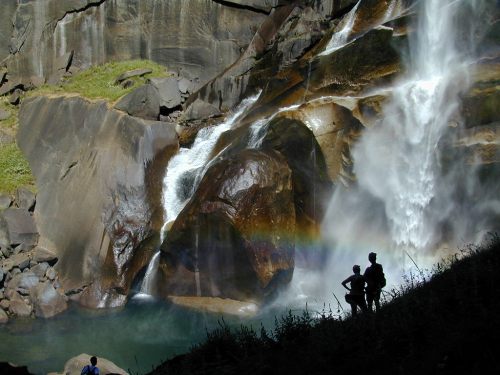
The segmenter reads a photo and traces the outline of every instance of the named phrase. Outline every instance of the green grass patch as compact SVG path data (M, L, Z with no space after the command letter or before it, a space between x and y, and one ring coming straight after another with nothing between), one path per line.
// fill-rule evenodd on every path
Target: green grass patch
M10 113L10 117L5 120L0 121L0 127L5 129L6 128L12 129L16 127L18 122L18 114L19 110L18 106L11 105L9 102L9 96L2 96L4 97L0 97L0 108Z
M145 83L146 79L150 77L165 77L171 75L167 72L165 67L149 60L127 60L129 61L111 62L101 65L94 66L75 75L66 79L63 83L57 86L46 85L32 92L31 95L49 94L56 93L76 93L90 99L105 99L113 102L137 87ZM115 84L116 78L123 73L133 69L149 68L153 72L141 77L134 77L130 79L135 83L132 86L125 89L120 85Z
M27 186L34 189L34 179L28 162L15 142L7 145L0 145L0 192L5 193L13 193L18 188L22 186Z

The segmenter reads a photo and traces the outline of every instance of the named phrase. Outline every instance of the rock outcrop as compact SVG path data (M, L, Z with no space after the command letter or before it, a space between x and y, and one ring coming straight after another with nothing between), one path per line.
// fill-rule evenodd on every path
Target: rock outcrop
M133 275L127 276L128 265L139 243L148 236L153 209L158 203L150 200L159 200L159 196L153 198L147 188L146 179L149 167L162 155L178 148L177 136L173 125L168 123L142 120L108 108L105 102L91 102L79 97L36 97L26 101L21 108L18 144L28 158L37 182L38 194L34 216L40 236L39 245L55 254L59 260L56 266L62 285L66 291L81 291L84 286L90 285L80 302L93 307L102 307L123 304Z
M222 160L212 165L203 178L194 196L176 220L163 244L160 265L161 274L160 291L162 295L184 295L234 298L238 300L261 299L275 291L278 286L289 281L293 273L294 255L295 210L293 199L291 172L284 158L275 151L245 150L235 157Z
M84 366L88 365L90 362L91 355L84 353L72 358L65 363L64 369L61 373L57 373L53 372L47 375L80 375L82 370ZM107 374L128 375L128 373L109 360L104 358L98 358L97 366L100 370L100 374Z

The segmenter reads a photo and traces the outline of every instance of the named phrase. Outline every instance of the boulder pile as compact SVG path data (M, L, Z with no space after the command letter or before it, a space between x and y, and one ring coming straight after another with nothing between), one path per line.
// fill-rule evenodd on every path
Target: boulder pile
M36 200L35 194L26 188L18 188L14 198L7 195L0 195L0 323L6 323L10 317L38 317L49 318L67 309L67 297L59 282L57 272L53 267L57 261L56 255L37 245L39 236L33 216Z

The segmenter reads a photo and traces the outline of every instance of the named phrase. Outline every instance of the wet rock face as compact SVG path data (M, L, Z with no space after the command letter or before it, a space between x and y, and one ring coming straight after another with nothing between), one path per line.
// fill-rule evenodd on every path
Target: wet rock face
M28 0L19 4L14 0L6 0L0 6L2 34L8 36L2 39L0 50L2 58L10 52L8 67L10 73L19 77L41 76L47 79L57 71L60 58L74 50L73 65L83 68L113 60L147 58L191 76L199 77L201 84L215 76L238 58L241 49L249 43L256 29L274 5L275 1L209 1L187 0L160 1L150 0L139 1L133 0L74 0L61 2L57 0L40 1Z
M264 297L291 279L294 265L294 250L293 237L295 230L295 208L293 202L291 171L282 156L274 151L245 150L235 157L220 161L211 166L202 180L195 195L176 220L161 248L162 254L160 264L163 278L161 294L166 295L196 295L233 298L241 300Z
M90 284L99 292L93 294L96 298L86 299L87 304L95 307L103 300L102 295L108 293L108 289L119 290L121 294L126 294L128 285L126 273L135 248L148 234L152 212L145 180L148 165L161 153L178 147L176 133L172 124L138 119L107 108L106 102L90 102L78 97L64 97L54 98L38 97L26 101L20 110L20 125L17 142L29 161L37 182L38 190L37 202L34 215L40 236L39 245L54 253L59 260L56 266L62 285L67 291L76 290ZM124 302L123 298L116 296L116 300Z

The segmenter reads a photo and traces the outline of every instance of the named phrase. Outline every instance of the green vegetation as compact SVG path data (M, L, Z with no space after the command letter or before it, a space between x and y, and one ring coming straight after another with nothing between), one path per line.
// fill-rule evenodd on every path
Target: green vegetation
M494 234L490 241L480 248L470 247L443 263L437 265L431 275L410 276L401 288L391 291L392 300L388 302L375 314L368 313L345 319L336 316L330 311L324 311L319 318L313 318L306 310L301 317L290 314L277 320L274 330L266 331L263 327L258 335L252 328L244 327L234 330L222 323L219 329L208 334L206 342L193 348L189 353L176 357L153 370L150 374L274 374L329 374L366 373L378 375L387 374L469 374L500 373L500 364L497 359L500 347L498 336L500 331L498 287L500 280L500 238Z
M4 128L12 129L16 127L18 120L18 111L19 111L18 107L10 104L8 100L8 96L2 96L4 97L0 97L0 109L2 109L10 113L10 117L8 119L0 121L0 128L6 129Z
M128 61L112 62L92 67L68 78L58 86L45 85L26 94L29 96L72 93L79 94L90 99L105 99L113 102L145 82L148 77L161 77L168 76L165 67L148 60L130 60ZM27 185L33 187L34 179L30 170L29 164L16 144L0 144L0 192L9 193L15 191L18 187ZM0 122L0 130L4 130L6 134L15 135L17 128L19 107L11 105L8 101L8 96L0 97L0 108L6 110L11 114L9 118ZM153 72L141 77L129 78L134 84L124 89L121 85L115 83L116 78L123 73L135 69L151 69Z
M166 71L165 67L148 60L127 60L129 61L112 62L92 67L88 69L78 73L74 76L69 78L58 86L54 86L46 85L32 92L31 95L63 93L76 93L81 95L90 99L106 99L111 101L115 101L119 98L145 82L148 77L162 77L170 75ZM125 72L136 69L141 69L145 68L152 69L152 72L142 77L134 77L130 79L135 83L128 88L124 88L120 85L115 84L116 78Z
M34 180L28 163L21 151L15 143L4 145L0 145L0 192L7 193L11 193L21 186L30 186L33 188Z

